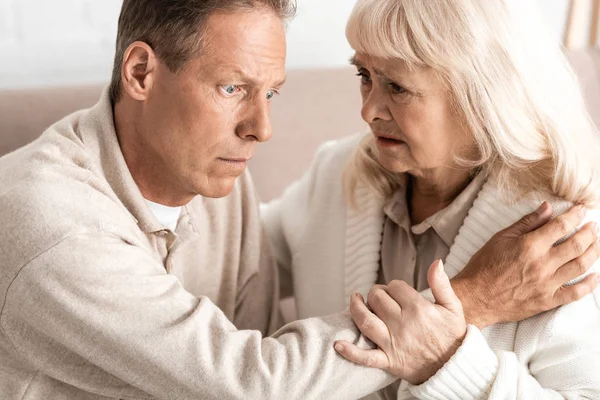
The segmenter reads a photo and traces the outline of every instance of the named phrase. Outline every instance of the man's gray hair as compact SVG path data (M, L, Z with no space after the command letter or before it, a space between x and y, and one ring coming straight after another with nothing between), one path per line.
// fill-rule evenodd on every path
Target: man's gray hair
M122 96L121 71L125 52L130 45L136 41L142 41L149 45L172 72L179 72L185 63L198 54L203 48L202 38L207 20L211 13L243 10L264 9L273 12L284 21L293 18L296 12L295 0L124 0L119 18L116 51L110 88L111 103L116 104Z

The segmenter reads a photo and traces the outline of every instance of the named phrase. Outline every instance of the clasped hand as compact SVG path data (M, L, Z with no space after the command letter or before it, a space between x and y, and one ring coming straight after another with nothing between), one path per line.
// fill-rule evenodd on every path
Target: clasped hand
M368 294L368 308L361 294L352 295L349 311L360 332L377 345L377 349L369 350L363 349L345 341L340 341L335 344L336 351L348 360L364 366L383 369L400 378L414 384L420 384L426 381L432 376L447 362L460 346L466 334L467 326L460 301L453 291L440 260L433 264L428 273L428 278L436 303L432 304L419 293L403 281L393 281L387 285L375 285Z

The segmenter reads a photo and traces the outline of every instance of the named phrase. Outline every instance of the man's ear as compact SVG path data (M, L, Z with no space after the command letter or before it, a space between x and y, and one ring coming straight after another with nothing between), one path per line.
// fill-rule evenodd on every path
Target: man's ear
M156 55L151 47L147 44L137 40L128 47L124 55L124 59L121 72L123 90L129 94L132 98L139 101L143 101L147 99L152 88L157 70L158 62Z

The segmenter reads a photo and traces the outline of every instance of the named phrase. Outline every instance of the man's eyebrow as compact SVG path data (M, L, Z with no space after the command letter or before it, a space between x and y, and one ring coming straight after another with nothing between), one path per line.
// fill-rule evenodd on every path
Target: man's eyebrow
M231 71L232 75L238 79L246 83L257 86L259 85L259 82L251 77L247 75L240 69L236 67L234 67ZM281 80L274 85L275 88L278 88L282 86L286 82L287 76Z
M246 83L255 84L256 82L254 79L244 73L241 69L237 68L233 68L230 73L236 78Z
M285 83L287 79L287 76L285 77L280 81L278 82L274 85L275 88L279 88L283 86Z

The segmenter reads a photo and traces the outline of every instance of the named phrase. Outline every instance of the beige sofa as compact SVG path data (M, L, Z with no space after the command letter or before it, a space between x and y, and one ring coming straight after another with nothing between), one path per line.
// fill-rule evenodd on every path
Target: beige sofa
M279 195L287 184L298 178L309 164L315 150L324 141L341 137L366 129L360 117L360 100L357 79L352 68L343 69L290 71L287 84L280 97L274 100L272 111L274 135L270 142L260 145L250 165L259 194L263 200L269 200ZM0 156L33 140L50 124L73 111L93 105L97 101L102 86L79 86L72 87L0 92ZM592 118L600 127L600 50L570 53L569 57L582 83Z

